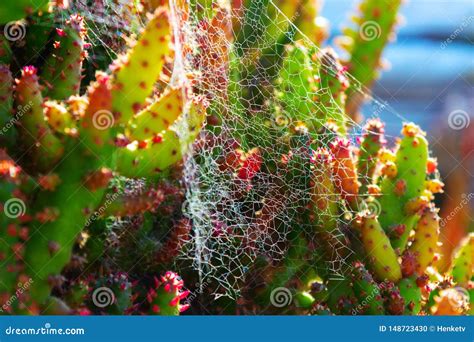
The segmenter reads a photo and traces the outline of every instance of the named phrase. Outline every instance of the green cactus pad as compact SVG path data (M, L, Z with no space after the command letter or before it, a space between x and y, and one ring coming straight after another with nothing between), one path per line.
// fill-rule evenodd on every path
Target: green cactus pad
M350 280L348 279L332 279L328 281L327 286L329 290L329 296L327 304L333 313L345 315L353 314L356 305L357 299L354 293L354 290Z
M302 43L298 43L288 46L287 55L283 62L283 66L279 75L277 95L281 102L284 112L294 121L300 120L308 124L310 129L317 129L320 125L317 120L308 120L312 115L316 108L316 97L308 101L308 96L315 96L319 88L318 79L318 63L312 56L315 51Z
M6 24L9 22L16 20L21 19L35 12L40 11L47 11L48 7L49 0L3 0L0 9L0 24Z
M367 187L372 184L374 178L374 174L378 159L378 153L385 143L384 132L384 125L379 119L368 120L364 128L364 134L360 146L357 164L357 168L359 173L359 177L361 184L360 193L362 194L367 193Z
M158 79L162 70L166 57L170 50L170 25L168 17L168 13L166 9L160 7L156 12L145 28L139 39L134 46L123 59L119 59L115 64L112 71L113 79L112 102L112 107L114 114L118 119L120 124L127 124L130 119L138 112L145 103L145 99L152 94L153 86ZM151 62L149 56L153 56L153 62Z
M134 140L144 140L149 139L161 133L170 127L183 112L183 92L182 88L168 89L158 100L136 115L133 120L129 134L130 138Z
M361 308L356 308L359 314L383 315L385 313L383 299L381 296L379 286L373 279L371 274L370 274L362 263L358 262L353 264L352 273L352 279L354 286L354 291L361 305Z
M182 291L183 285L183 280L178 275L173 272L168 271L166 274L159 279L155 277L155 288L150 289L147 294L147 300L150 306L149 314L153 314L165 316L175 316L184 311L188 308L188 305L184 305L180 304L180 301L186 298L190 291Z
M79 91L81 81L82 63L85 56L84 47L84 40L86 31L84 25L83 18L78 15L72 15L66 22L63 29L56 29L54 40L54 48L51 54L45 61L41 74L41 80L46 86L45 95L52 99L61 100L65 99L80 92Z
M369 88L377 77L378 70L381 64L381 55L384 48L392 36L396 22L398 9L402 0L385 1L371 0L364 0L359 4L360 14L353 18L357 25L356 30L348 29L345 30L346 37L342 40L342 44L350 54L350 58L347 64L349 73L364 87ZM358 89L358 85L355 84L347 90L348 97L346 107L347 112L351 117L355 117L357 112L361 105L364 98L362 92L366 89Z
M408 250L415 256L417 264L416 270L420 275L425 272L427 267L432 265L433 262L438 249L439 229L439 222L440 220L436 209L431 208L424 211L416 226L415 231L414 239Z
M462 286L467 286L472 277L474 273L474 233L470 233L461 243L459 248L454 257L452 262L452 266L450 272L453 277L453 280L458 284Z
M63 154L64 150L61 142L53 133L44 119L43 106L43 100L38 82L38 78L36 74L36 67L28 66L23 68L21 77L17 82L15 93L15 103L20 124L21 145L31 158L31 163L39 169L37 171L46 170L55 164Z
M404 314L409 315L417 315L421 310L422 293L420 289L417 284L417 280L415 276L403 279L398 283L398 287L400 291L400 295L404 298L405 310Z
M105 186L88 187L85 176L103 167L103 161L94 155L90 155L88 151L84 151L80 143L72 141L71 146L67 146L67 150L71 151L54 171L60 176L61 183L52 191L41 191L38 195L35 205L34 212L52 212L43 219L39 218L32 223L31 236L27 243L25 254L26 271L34 281L30 291L37 302L43 302L50 293L50 278L58 275L70 259L73 246L78 235L87 224L88 220L101 200L105 192Z
M405 124L402 132L404 136L401 140L397 149L395 162L397 173L395 177L386 177L381 180L381 195L379 200L381 207L381 212L379 218L381 224L385 231L390 231L393 227L409 220L408 217L414 215L405 209L408 202L413 199L422 195L425 188L425 181L427 172L428 150L428 143L419 127L413 124ZM406 233L401 240L395 244L403 251L406 245L406 238L409 234L412 227L408 224L412 222L407 222Z
M200 103L194 103L186 114L177 121L176 125L182 125L183 129L177 127L168 129L162 134L155 137L142 148L139 144L134 144L125 148L119 149L116 156L116 167L122 175L130 177L141 177L147 175L155 175L182 159L182 154L183 150L187 149L197 136L204 122L205 116L205 108Z
M398 262L396 253L393 249L387 236L381 227L375 216L366 216L362 218L361 228L360 228L361 238L371 265L378 279L382 281L387 280L394 282L396 282L401 279L402 275L400 266Z
M344 109L346 98L345 91L349 85L349 81L346 75L345 69L341 65L337 55L332 49L327 48L321 51L320 56L321 63L320 74L320 80L321 94L318 98L320 104L318 104L318 115L322 117L322 123L324 124L329 121L334 123L337 125L339 133L343 135L347 132L347 117Z
M25 50L21 57L27 63L35 64L39 57L43 57L42 55L49 46L51 37L51 33L55 27L54 13L44 12L36 13L27 19L27 26L25 40Z

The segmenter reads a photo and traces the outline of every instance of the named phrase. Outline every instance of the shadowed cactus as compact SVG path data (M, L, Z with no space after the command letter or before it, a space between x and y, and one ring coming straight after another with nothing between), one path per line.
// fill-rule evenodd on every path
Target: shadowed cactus
M40 185L24 196L30 215L21 215L22 221L7 220L12 232L24 228L28 233L28 240L16 253L20 253L25 264L4 269L8 274L3 283L2 294L14 292L14 284L6 280L26 273L33 280L27 305L41 305L47 301L52 288L59 287L60 273L69 261L76 239L97 209L108 204L103 203L108 183L123 170L127 174L153 177L180 160L184 149L197 135L204 120L205 108L185 87L165 89L165 95L153 97L153 85L160 78L165 58L169 53L171 32L167 8L159 8L151 17L139 39L126 56L115 61L109 73L98 72L94 81L83 96L79 97L83 59L86 55L86 30L80 15L72 15L65 23L64 28L56 28L52 49L38 73L36 66L27 66L23 68L14 88L8 86L10 77L7 65L1 65L5 79L2 98L8 106L2 118L7 121L10 115L17 115L18 124L11 128L10 140L2 143L2 147L15 147L14 153L17 157L18 173L23 169ZM174 132L170 125L187 121L191 134ZM111 205L108 215L132 215L118 209L114 213ZM161 56L152 62L148 57L151 50ZM12 100L17 111L10 114ZM9 169L10 176L22 179ZM10 163L4 156L3 163ZM23 114L18 109L26 109Z

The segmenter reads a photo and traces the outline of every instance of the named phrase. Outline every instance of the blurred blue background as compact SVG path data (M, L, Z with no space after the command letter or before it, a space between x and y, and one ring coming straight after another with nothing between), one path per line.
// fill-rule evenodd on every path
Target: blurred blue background
M384 57L391 65L388 70L383 71L373 90L376 97L387 102L398 113L408 120L413 121L428 130L438 127L444 115L459 109L472 113L474 73L474 0L409 0L401 6L402 23L397 27L397 39L386 48ZM351 23L347 13L353 13L357 1L345 0L325 0L321 14L332 22L331 39L341 34L341 28ZM386 122L388 134L396 135L400 127L400 118L392 114L381 113L382 119ZM456 36L449 44L446 40L451 36Z
M386 124L386 131L389 136L398 136L403 120L418 123L426 132L434 153L438 158L442 176L446 181L450 177L463 177L464 191L474 192L474 118L473 114L474 94L474 0L407 0L401 7L402 20L397 29L397 39L387 47L383 56L390 66L387 70L382 71L380 79L373 86L373 96L383 103L388 103L390 110L384 110L377 113ZM323 2L322 15L332 23L330 40L341 34L341 28L352 24L347 13L354 13L357 1L347 0L327 0ZM461 129L452 129L449 124L449 115L454 112L459 113L468 121L463 123ZM378 107L369 104L364 109L365 117L371 117Z

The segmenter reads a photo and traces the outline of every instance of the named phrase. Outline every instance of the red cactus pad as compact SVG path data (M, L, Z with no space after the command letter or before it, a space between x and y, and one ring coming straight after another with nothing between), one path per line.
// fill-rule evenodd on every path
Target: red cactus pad
M330 147L333 155L333 165L332 170L336 187L344 198L352 208L357 208L357 200L360 184L358 180L357 171L355 165L354 159L349 140L338 138L332 142Z

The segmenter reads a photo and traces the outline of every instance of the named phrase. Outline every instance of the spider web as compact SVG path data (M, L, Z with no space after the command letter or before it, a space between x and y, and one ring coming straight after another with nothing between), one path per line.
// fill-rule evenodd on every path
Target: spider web
M262 256L272 264L277 264L283 260L292 244L300 234L317 237L314 218L307 212L314 212L313 184L316 165L312 160L316 148L327 148L335 136L330 123L316 114L329 112L336 116L345 110L331 95L331 89L318 83L309 91L298 91L308 84L308 75L319 81L324 73L336 76L340 67L333 58L322 58L325 49L315 44L292 23L302 14L297 12L290 18L271 0L252 0L246 11L231 10L228 1L169 0L170 15L173 31L174 64L169 86L189 85L209 102L208 121L193 146L181 145L184 157L183 181L186 191L183 213L192 221L193 231L191 238L186 240L180 258L198 272L201 288L213 283L215 296L238 297L256 259ZM114 0L97 1L103 5L90 8L88 0L77 0L70 9L87 15L90 40L95 48L103 48L111 60L124 49L127 36L137 34L146 21L138 1ZM339 204L338 213L318 212L326 217L332 215L337 224L329 233L331 261L326 264L330 279L342 279L352 250L339 241L345 239L352 215L339 194L325 191L328 200ZM371 116L379 116L384 110L404 119L384 102L376 99L353 77L345 71L344 78L367 99ZM348 117L346 137L357 147L365 129ZM186 142L187 122L184 118L176 124L175 130ZM185 111L189 111L192 99L183 93ZM318 55L319 63L312 62L311 55ZM323 105L321 98L328 99Z
M217 283L214 293L216 297L224 296L237 297L254 261L261 255L274 264L283 260L292 241L300 232L315 236L315 222L308 213L308 208L314 206L312 177L315 167L311 157L317 147L328 148L334 134L330 121L319 119L316 112L344 113L344 109L332 98L330 88L317 85L312 91L298 92L308 81L308 75L320 80L323 72L335 75L339 67L331 57L317 67L308 57L312 53L321 56L323 50L306 37L272 1L257 0L251 2L246 14L228 9L227 4L221 3L206 8L198 4L191 4L189 13L177 2L171 1L176 36L180 38L175 54L174 82L186 82L191 74L193 87L209 101L208 123L193 146L182 146L186 152L183 181L186 188L186 201L183 206L183 213L193 222L193 237L185 243L181 258L192 262L193 268L198 271L201 284ZM327 266L332 280L341 278L352 251L343 244L335 242L331 245L332 261ZM328 200L339 202L339 210L335 218L338 226L329 233L331 242L345 237L344 231L352 217L338 193L327 193ZM373 111L377 113L389 109L387 104L374 100L364 88L347 72L344 76L367 98L372 99ZM365 129L349 119L347 136L356 146ZM282 58L291 54L295 49L304 55L303 61ZM331 99L323 105L318 99L323 97Z

